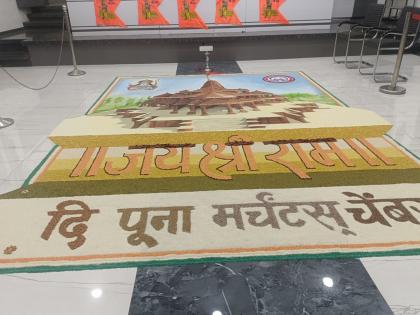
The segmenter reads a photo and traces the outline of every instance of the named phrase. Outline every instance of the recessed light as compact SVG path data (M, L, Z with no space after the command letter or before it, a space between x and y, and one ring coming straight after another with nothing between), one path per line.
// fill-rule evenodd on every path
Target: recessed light
M322 280L322 281L325 286L330 288L333 287L334 283L332 278L328 277L324 277Z
M92 297L97 299L101 297L103 293L102 289L98 288L95 289L94 288L91 292L91 295Z

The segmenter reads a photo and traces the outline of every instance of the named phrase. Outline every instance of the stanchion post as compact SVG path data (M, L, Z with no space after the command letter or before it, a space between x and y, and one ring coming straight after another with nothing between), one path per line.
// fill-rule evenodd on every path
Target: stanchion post
M199 46L199 50L200 52L204 52L205 56L205 68L204 70L206 74L209 74L211 72L210 63L210 54L213 50L213 46L211 45L207 45L209 46Z
M73 42L73 38L70 19L69 16L68 9L66 5L63 5L62 7L67 30L68 34L69 45L70 47L72 57L73 69L72 71L67 74L70 76L81 76L86 74L86 72L78 68L76 59L75 54Z
M400 45L394 70L391 82L392 83L388 85L384 85L379 88L380 92L387 94L396 95L401 95L406 93L406 88L397 85L398 79L403 58L406 44L407 36L411 19L412 12L407 12L405 19L405 22L401 39Z
M210 52L206 51L205 54L205 71L206 73L210 73L211 72L210 65Z

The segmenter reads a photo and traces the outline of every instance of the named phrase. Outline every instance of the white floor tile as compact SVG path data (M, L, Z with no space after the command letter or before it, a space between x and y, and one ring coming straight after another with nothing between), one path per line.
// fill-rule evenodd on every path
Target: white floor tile
M19 189L22 185L23 181L21 180L0 180L0 194L6 193L12 191Z
M412 256L407 257L398 257L370 258L362 259L363 264L375 282L384 297L396 315L415 315L420 314L420 257Z
M105 270L38 274L22 274L0 275L0 296L1 314L16 315L25 315L29 314L36 315L87 315L98 314L105 315L128 314L129 307L136 273L136 269L115 269Z

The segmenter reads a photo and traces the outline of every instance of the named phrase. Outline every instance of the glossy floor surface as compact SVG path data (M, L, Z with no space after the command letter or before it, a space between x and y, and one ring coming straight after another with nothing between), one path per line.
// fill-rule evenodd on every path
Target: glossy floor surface
M321 315L354 314L390 315L392 312L360 261L344 259L340 260L298 260L270 262L214 264L144 268L138 269L129 315L204 314L240 314L247 315L270 314L306 314Z
M420 257L387 257L344 261L282 262L274 264L222 265L152 269L122 269L41 274L17 274L0 276L0 314L40 314L44 315L57 314L101 315L116 314L313 314L390 314L390 309L396 314L420 314ZM61 68L54 83L46 90L34 91L22 88L0 72L0 117L12 117L16 123L11 127L0 130L0 194L19 187L32 170L53 146L47 137L57 124L65 118L83 114L92 104L115 76L143 76L176 75L177 64L84 66L87 75L76 78L65 75L71 68L65 67ZM362 77L354 70L345 70L342 65L333 64L330 58L298 59L237 62L244 73L253 73L302 70L350 106L374 110L395 125L390 134L402 144L420 156L420 56L407 55L401 71L409 77L409 82L402 84L408 89L405 96L392 96L379 93L377 84L368 77ZM27 84L41 86L55 70L51 67L34 67L30 68L12 68L11 72ZM393 57L385 57L385 66L392 67Z

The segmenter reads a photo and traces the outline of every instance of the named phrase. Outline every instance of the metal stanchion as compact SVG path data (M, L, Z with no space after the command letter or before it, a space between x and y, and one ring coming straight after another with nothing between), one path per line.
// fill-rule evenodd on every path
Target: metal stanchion
M210 73L211 72L210 65L210 52L206 51L205 54L205 71L206 73Z
M398 79L403 58L405 49L407 36L411 19L411 12L407 12L405 19L404 27L399 49L395 66L391 82L392 83L388 85L384 85L379 88L380 92L387 94L396 95L401 95L406 93L406 88L397 85Z
M14 121L13 119L9 118L4 118L0 117L0 129L8 127L12 125L13 125Z
M204 52L205 56L205 68L204 70L206 74L208 74L212 71L210 67L210 52L214 51L213 50L213 46L211 45L207 45L209 46L199 46L199 50L200 52Z
M64 5L62 6L66 25L68 33L69 41L69 45L71 50L73 66L73 70L67 74L70 76L81 76L86 74L86 72L82 70L78 69L74 48L73 42L73 38L69 16L67 7L68 6Z

